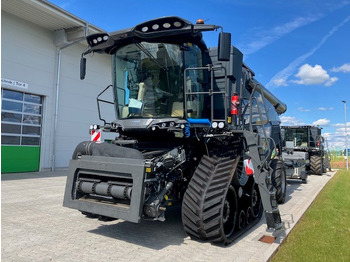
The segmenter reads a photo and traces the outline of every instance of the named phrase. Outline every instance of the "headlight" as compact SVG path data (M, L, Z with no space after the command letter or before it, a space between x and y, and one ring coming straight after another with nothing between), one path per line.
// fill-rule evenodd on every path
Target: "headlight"
M167 29L170 28L171 24L170 26L170 23L165 23L164 22L163 27Z

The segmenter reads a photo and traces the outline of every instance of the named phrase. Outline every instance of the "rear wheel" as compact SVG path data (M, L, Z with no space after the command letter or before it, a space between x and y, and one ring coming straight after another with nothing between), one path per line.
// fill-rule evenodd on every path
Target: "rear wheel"
M324 168L325 174L327 171L331 171L330 158L327 151L325 151L324 154L325 154L324 159L323 166L324 164Z
M282 204L285 202L286 192L286 172L285 168L284 163L282 160L278 159L279 160L272 160L271 165L270 165L272 169L272 173L271 177L273 186L276 188L276 199L278 203L278 204Z
M322 175L323 171L323 164L322 157L317 155L312 155L310 158L310 169L311 173L319 175Z

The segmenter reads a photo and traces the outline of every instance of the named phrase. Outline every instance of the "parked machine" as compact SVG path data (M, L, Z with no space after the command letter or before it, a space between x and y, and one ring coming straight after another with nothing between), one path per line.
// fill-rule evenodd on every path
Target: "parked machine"
M286 177L292 179L301 179L302 183L307 183L307 179L308 173L306 170L307 163L309 163L308 157L309 153L307 152L299 151L295 151L294 148L294 142L290 141L286 141L284 148L283 146L282 157L285 164L286 172Z
M83 53L81 63L81 79L85 77L86 55L92 53L102 53L111 55L113 61L112 72L112 84L105 89L112 89L114 94L113 101L107 101L98 96L98 103L109 103L115 106L116 119L107 122L100 114L103 132L115 132L116 138L111 143L87 141L79 144L76 148L70 163L64 199L64 206L76 209L89 216L116 218L137 223L147 219L164 221L167 209L176 204L182 205L182 222L185 230L192 238L227 244L259 221L264 211L268 228L278 229L282 226L278 205L284 201L286 190L286 180L283 162L281 157L282 145L279 115L286 111L286 105L261 85L254 77L254 72L243 63L243 54L231 44L231 37L229 33L220 32L218 47L207 48L201 32L218 30L222 27L201 22L195 24L178 17L164 17L141 23L133 28L117 31L111 34L97 34L86 37L90 47Z
M284 137L283 158L287 168L287 177L294 178L300 178L305 184L307 173L309 173L321 175L327 171L327 168L331 170L329 155L325 149L325 140L321 134L321 128L313 126L282 126L282 132Z

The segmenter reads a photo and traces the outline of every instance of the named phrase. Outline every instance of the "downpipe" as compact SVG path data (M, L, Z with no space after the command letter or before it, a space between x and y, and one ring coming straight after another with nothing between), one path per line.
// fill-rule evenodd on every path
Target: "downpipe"
M60 92L61 66L62 54L62 50L80 42L84 40L88 34L89 23L86 23L85 30L85 38L77 40L62 47L58 48L57 55L57 61L56 82L56 88L55 101L54 118L54 122L52 147L51 172L55 172L56 162L56 137L57 133L58 117L59 97Z

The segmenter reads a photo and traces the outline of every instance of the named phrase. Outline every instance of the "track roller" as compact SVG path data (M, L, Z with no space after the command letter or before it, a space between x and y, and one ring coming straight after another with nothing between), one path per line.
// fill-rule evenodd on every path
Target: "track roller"
M243 229L244 225L245 227L246 221L246 216L244 210L241 210L239 214L238 225L238 229L241 229L239 230Z

